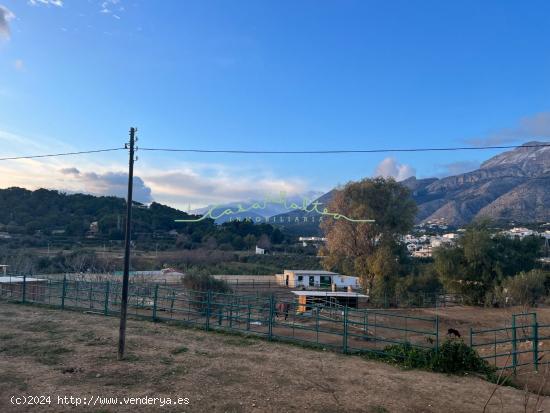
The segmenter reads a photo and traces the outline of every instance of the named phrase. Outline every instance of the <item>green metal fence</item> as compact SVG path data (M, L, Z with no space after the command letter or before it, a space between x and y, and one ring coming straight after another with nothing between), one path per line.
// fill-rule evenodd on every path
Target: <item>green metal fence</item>
M544 345L546 341L550 340L550 324L538 324L537 319L537 314L533 312L513 314L510 325L499 328L476 330L470 329L470 346L476 350L482 358L491 362L499 369L510 369L515 372L519 368L532 368L538 371L540 364L546 364L550 361L547 357L548 350L548 344Z
M437 348L439 344L438 317L415 317L388 310L360 309L341 306L331 302L312 303L305 306L294 301L274 296L266 296L226 294L209 291L192 291L177 289L161 284L129 284L128 315L158 321L167 320L196 326L208 330L223 330L260 336L272 340L289 341L328 348L346 353L381 352L389 345L406 343L419 348ZM80 281L67 279L32 281L26 278L14 278L13 282L0 284L0 297L20 302L44 304L62 309L71 309L107 315L117 315L120 311L121 283L109 281L102 282Z

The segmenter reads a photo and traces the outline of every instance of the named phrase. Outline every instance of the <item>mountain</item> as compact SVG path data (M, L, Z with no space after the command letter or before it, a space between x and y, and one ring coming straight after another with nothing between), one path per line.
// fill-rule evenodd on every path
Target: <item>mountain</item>
M422 222L439 219L443 219L451 225L463 225L477 218L484 216L499 221L538 222L550 220L550 146L535 146L545 144L542 142L529 142L521 146L498 155L484 162L479 169L466 173L435 180L417 180L423 182L404 182L412 191L419 208L418 221Z
M466 173L440 179L436 178L419 179L412 177L401 182L409 188L418 206L417 223L442 219L451 225L459 226L466 224L479 217L485 216L497 221L534 222L550 221L550 146L542 146L549 142L528 142L521 146L498 155L484 162L479 169ZM285 229L303 235L319 235L318 226L306 225L294 219L303 212L298 211L279 215L273 218L282 220ZM316 200L328 205L335 189Z

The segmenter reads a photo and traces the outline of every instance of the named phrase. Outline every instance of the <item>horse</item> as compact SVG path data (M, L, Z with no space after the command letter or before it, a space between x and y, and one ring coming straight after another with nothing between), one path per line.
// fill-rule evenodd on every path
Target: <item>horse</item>
M278 317L283 314L284 314L284 318L286 322L287 319L289 314L290 307L290 304L288 303L277 303L275 306L275 313L276 317Z
M448 331L447 335L449 336L453 336L458 338L462 337L461 336L459 332L459 331L453 328L449 328Z

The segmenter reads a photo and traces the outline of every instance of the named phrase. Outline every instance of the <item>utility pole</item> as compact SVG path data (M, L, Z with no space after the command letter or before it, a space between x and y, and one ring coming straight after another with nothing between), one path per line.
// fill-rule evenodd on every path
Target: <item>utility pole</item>
M127 207L127 211L125 233L125 244L124 267L120 309L120 324L118 350L118 360L122 360L124 356L125 346L126 324L128 300L129 275L130 259L131 229L132 205L133 183L134 154L135 136L136 128L132 127L130 130L130 143L124 146L129 150L129 169L128 184Z

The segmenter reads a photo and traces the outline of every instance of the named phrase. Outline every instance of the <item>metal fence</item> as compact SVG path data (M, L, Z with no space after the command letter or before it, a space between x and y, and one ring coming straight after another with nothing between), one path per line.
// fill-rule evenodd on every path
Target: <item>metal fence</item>
M548 364L550 360L546 357L550 349L550 324L538 324L537 319L537 314L533 312L513 314L510 325L499 328L476 330L470 329L470 346L476 350L482 358L493 363L497 368L515 371L520 368L532 368L538 371L540 364Z
M298 303L292 300L269 296L226 294L209 291L191 291L171 288L168 284L134 284L129 285L128 315L159 321L171 321L195 326L208 330L222 330L260 336L272 340L289 341L328 348L346 353L374 352L382 354L388 345L405 344L424 349L439 348L439 321L437 317L410 316L388 311L345 307L333 302ZM120 311L121 283L112 281L98 282L73 280L35 279L13 278L12 282L0 283L0 297L20 302L44 304L62 309L73 309L106 315L117 315Z

